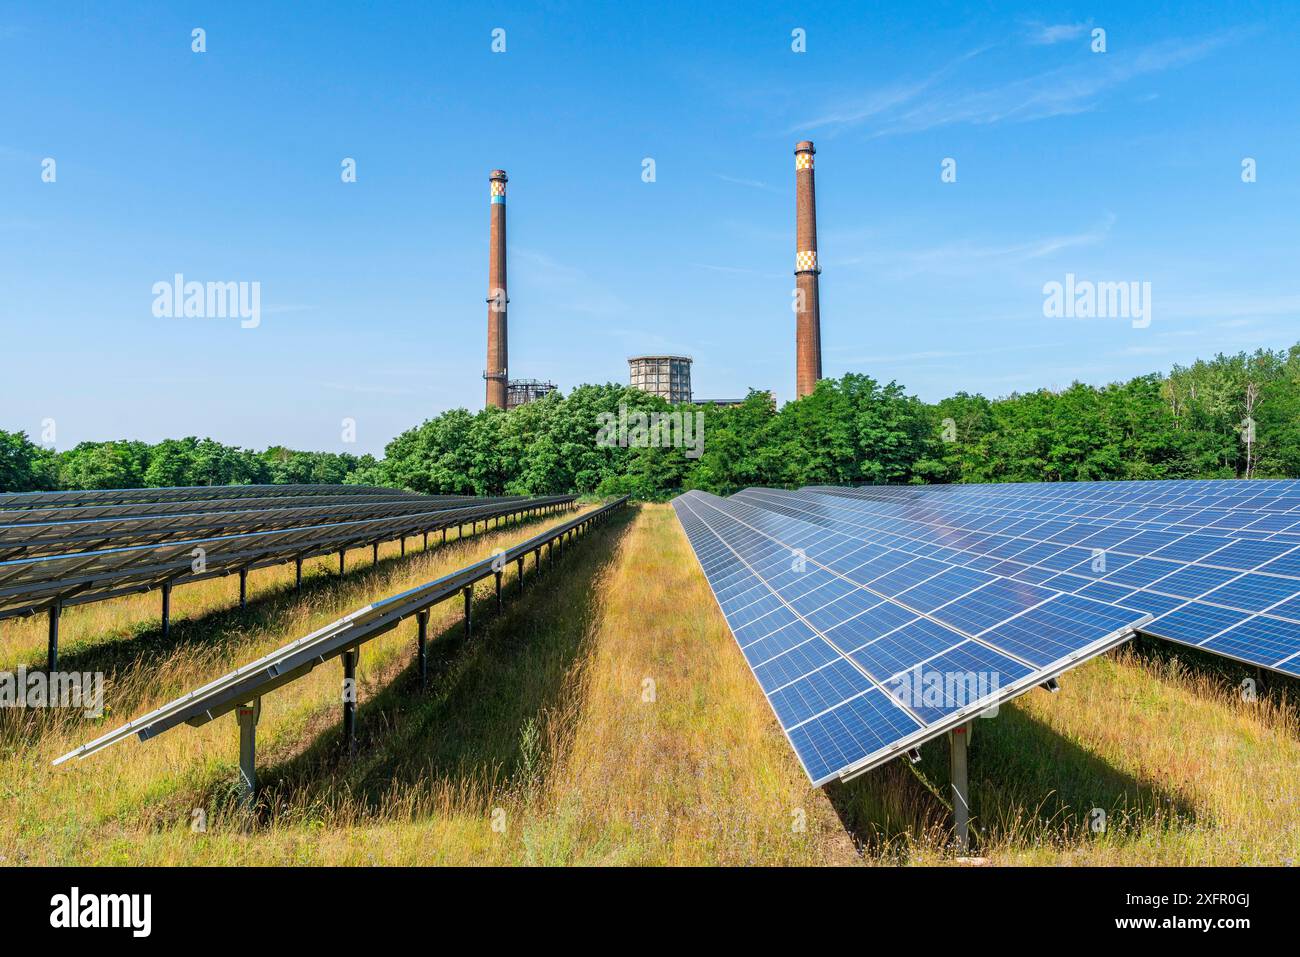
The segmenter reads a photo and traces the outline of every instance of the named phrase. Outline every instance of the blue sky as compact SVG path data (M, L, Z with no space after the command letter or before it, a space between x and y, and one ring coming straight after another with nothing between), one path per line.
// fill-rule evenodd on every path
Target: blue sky
M85 439L206 435L231 443L379 453L391 436L446 408L483 405L489 170L509 171L511 375L559 382L626 381L626 356L658 349L692 354L697 397L735 396L753 386L793 395L794 142L816 141L824 373L867 372L933 400L960 389L990 394L1120 379L1222 351L1286 346L1300 339L1300 184L1300 78L1295 69L1300 16L1293 4L901 4L371 5L9 3L0 12L0 333L0 428L38 433L53 418L60 449ZM1153 322L1045 319L1042 286L1069 273L1091 280L1151 282ZM180 272L193 281L260 281L263 322L155 318L151 286ZM358 182L340 182L342 158L356 158ZM192 28L207 30L207 53L191 52ZM1242 158L1256 159L1258 182L1241 182ZM939 181L945 157L957 160L957 182ZM341 419L356 419L356 444L342 442ZM1090 51L1092 29L1106 30L1106 53ZM792 29L806 30L807 53L791 51ZM492 29L506 30L506 53L491 52ZM656 182L642 182L643 158L656 160ZM56 182L40 179L45 157L56 159Z

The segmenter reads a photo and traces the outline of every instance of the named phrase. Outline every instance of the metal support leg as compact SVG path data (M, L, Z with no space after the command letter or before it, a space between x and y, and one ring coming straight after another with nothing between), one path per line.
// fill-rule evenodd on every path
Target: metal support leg
M345 573L345 551L340 549L339 556L339 574L341 578Z
M522 595L524 588L524 560L521 556L517 561L519 585L519 594Z
M426 530L423 534L423 550L426 551L428 550L428 531Z
M969 723L953 729L949 732L950 754L950 773L953 796L954 837L956 848L959 854L965 854L969 847L969 815L968 744L970 727Z
M495 587L497 608L499 613L503 610L502 589L502 573L499 571L495 573Z
M162 585L162 636L165 638L169 637L170 631L170 616L171 590L172 586L169 582Z
M535 559L535 574L540 574L541 566L541 550L540 547L534 551Z
M235 713L240 733L239 789L242 801L248 810L252 810L256 803L256 728L260 715L260 696L252 702L240 705L236 708Z
M59 625L61 613L61 605L58 601L49 607L49 622L47 652L47 671L51 674L57 670Z
M472 627L472 587L467 586L463 589L464 601L464 619L465 637L467 641L471 637Z
M239 573L240 586L239 597L239 602L241 610L247 608L247 569L241 569Z
M405 536L402 536L399 541L400 547L400 556L404 557L406 553L405 540Z
M354 751L355 743L356 680L357 649L344 651L342 656L344 681L343 690L343 729L345 750L350 754Z
M299 594L301 594L302 586L302 565L303 563L301 558L297 558L295 561L295 591Z
M427 659L426 648L429 614L428 610L417 612L417 623L418 627L417 644L418 670L421 690L427 687Z
M447 528L443 526L442 531L442 544L445 545L447 540Z

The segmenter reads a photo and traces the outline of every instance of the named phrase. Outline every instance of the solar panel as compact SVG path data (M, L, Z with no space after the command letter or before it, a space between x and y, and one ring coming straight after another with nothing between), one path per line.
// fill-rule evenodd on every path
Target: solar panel
M740 500L759 501L838 528L894 530L922 549L938 544L965 556L964 565L1154 616L1140 631L1260 667L1300 676L1300 481L1184 481L1170 482L1074 483L844 488L809 488L797 493L755 489L738 494Z
M318 524L421 513L461 506L516 500L508 499L461 497L412 496L373 498L354 497L341 503L316 504L312 499L291 498L285 501L311 504L213 511L199 510L201 503L188 503L188 511L163 515L116 515L109 517L64 518L65 509L11 510L29 520L10 522L11 511L0 511L0 562L18 558L125 547L246 532L267 531ZM257 498L234 501L266 501ZM120 510L134 506L112 506Z
M0 493L0 509L20 507L43 507L59 505L141 503L160 501L198 501L210 499L256 497L278 497L345 494L399 497L414 494L403 490L370 486L348 486L321 484L286 484L282 485L235 485L93 490L46 491L40 492Z
M325 507L336 505L370 504L438 500L453 502L476 499L476 496L429 496L412 493L397 495L361 494L246 496L232 498L163 500L107 504L68 504L64 503L34 504L0 508L0 524L12 525L26 523L176 515L312 506ZM519 496L502 496L503 500Z
M572 496L517 498L449 508L441 499L407 495L400 497L403 507L395 514L357 518L351 512L311 524L292 523L272 530L227 532L223 526L217 535L184 530L163 540L140 544L110 542L109 547L73 550L0 561L0 619L49 607L81 604L172 584L179 584L338 551L519 512L531 511L571 502ZM411 511L404 506L411 502L424 505Z
M810 779L818 785L867 771L1127 639L1147 615L1041 586L960 566L946 548L908 549L906 537L891 530L847 534L831 526L757 504L753 495L726 500L701 492L688 492L672 504L738 644Z

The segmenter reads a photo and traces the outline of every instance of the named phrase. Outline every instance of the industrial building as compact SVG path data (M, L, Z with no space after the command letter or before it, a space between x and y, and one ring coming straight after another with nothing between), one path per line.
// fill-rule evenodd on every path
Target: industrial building
M708 406L718 408L727 408L743 405L744 399L694 399L692 404L702 406Z
M672 404L689 404L692 400L691 373L692 357L679 355L643 355L628 358L629 382L632 387L663 398Z
M556 383L535 379L520 379L508 381L506 409L510 410L539 399L556 391Z

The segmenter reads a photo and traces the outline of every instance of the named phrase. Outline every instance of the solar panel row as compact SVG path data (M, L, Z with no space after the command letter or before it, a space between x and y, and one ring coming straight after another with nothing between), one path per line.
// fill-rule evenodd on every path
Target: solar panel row
M263 496L193 500L164 500L110 504L58 504L0 508L0 524L9 525L29 523L126 518L155 517L298 507L325 507L334 505L396 503L409 500L416 501L440 500L452 502L477 499L473 496L424 496L408 493L401 495L358 494Z
M801 516L758 505L741 495L728 500L692 491L674 501L674 507L733 634L811 780L817 784L854 775L875 766L1125 640L1147 615L964 565L945 547L917 548L895 530L851 534Z
M415 494L406 491L381 487L314 484L285 484L281 485L234 485L96 490L82 490L0 493L0 509L34 507L53 507L63 505L111 504L163 501L196 501L208 499L257 497L279 497L344 494L400 497Z
M440 499L424 499L424 508L384 516L342 519L335 516L315 524L293 524L273 530L200 535L193 532L161 542L90 549L0 561L0 618L30 613L49 607L79 604L261 567L511 515L537 511L572 502L572 495L498 501L447 508ZM399 501L420 503L422 497L403 495Z
M62 509L37 510L41 520L8 523L9 513L0 509L0 561L34 556L125 547L244 532L267 531L349 520L422 513L459 506L506 501L494 498L405 496L373 499L358 497L344 503L217 511L195 510L198 506L191 502L189 511L166 515L121 515L110 517L49 520L44 516Z
M624 496L546 530L491 557L485 558L450 574L367 605L244 666L238 668L54 760L54 765L85 757L134 734L145 741L183 723L198 726L234 710L239 715L241 779L246 799L253 800L255 788L255 730L261 697L290 682L332 658L343 656L345 676L353 674L359 646L414 616L418 622L416 663L422 682L425 676L428 611L435 604L463 594L465 603L465 636L470 637L474 583L496 577L499 608L503 569L517 562L522 593L525 558L534 555L533 577L541 573L543 553L551 567L568 544L587 531L601 525L627 504L628 498ZM356 697L344 697L344 738L351 734L350 714L355 714Z
M900 530L920 547L939 545L962 554L964 567L989 571L1154 616L1140 631L1253 665L1300 676L1300 483L1279 481L1251 483L1181 481L1169 483L1054 483L1049 485L876 487L856 489L813 488L794 493L752 489L740 494L838 528Z

